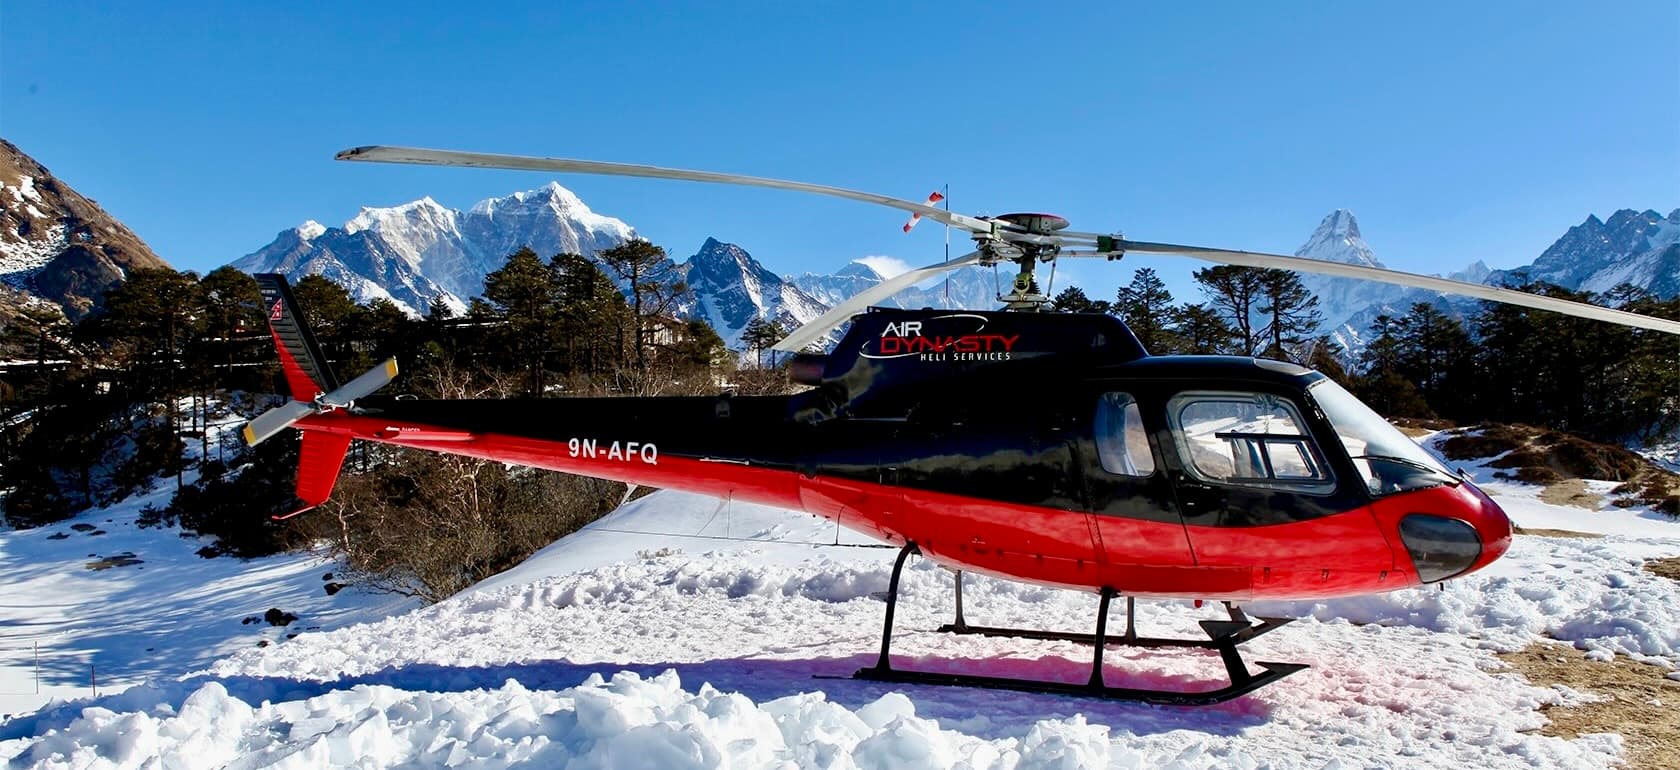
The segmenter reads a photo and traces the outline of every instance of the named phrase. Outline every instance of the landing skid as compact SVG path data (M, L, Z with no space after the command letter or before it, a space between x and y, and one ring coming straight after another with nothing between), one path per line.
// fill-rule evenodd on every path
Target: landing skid
M1211 639L1197 640L1139 637L1134 630L1135 601L1127 597L1127 630L1119 637L1110 637L1107 632L1108 610L1115 591L1105 588L1101 592L1097 627L1094 635L1024 629L1010 629L967 625L962 616L961 573L957 574L957 622L941 627L942 632L1077 642L1092 645L1094 652L1090 679L1083 684L972 675L905 671L891 667L890 645L901 570L911 554L920 552L914 543L907 543L897 558L890 581L880 656L876 666L860 669L853 677L863 680L972 687L1029 692L1039 692L1168 705L1208 705L1227 701L1258 689L1308 667L1300 663L1257 662L1260 672L1250 671L1236 649L1238 645L1289 622L1286 618L1263 618L1252 624L1240 610L1227 603L1231 621L1201 621L1201 626ZM1147 647L1192 647L1219 651L1231 683L1223 688L1194 692L1112 687L1103 682L1103 653L1109 645Z

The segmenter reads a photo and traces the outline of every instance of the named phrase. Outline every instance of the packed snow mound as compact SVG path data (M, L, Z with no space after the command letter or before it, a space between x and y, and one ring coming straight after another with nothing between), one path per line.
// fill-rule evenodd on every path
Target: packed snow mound
M940 727L937 721L917 716L911 700L893 693L855 710L829 702L820 692L795 695L760 703L704 685L690 693L673 670L648 679L627 671L608 680L596 675L565 691L533 691L510 679L498 687L466 692L428 692L366 685L302 700L249 704L218 683L206 683L183 699L178 708L161 707L151 713L125 715L95 707L14 758L13 762L50 768L126 766L154 756L171 768L273 767L282 768L430 766L656 768L675 770L727 767L1085 767L1106 764L1112 756L1106 729L1077 716L1038 724L1024 737L1001 746Z

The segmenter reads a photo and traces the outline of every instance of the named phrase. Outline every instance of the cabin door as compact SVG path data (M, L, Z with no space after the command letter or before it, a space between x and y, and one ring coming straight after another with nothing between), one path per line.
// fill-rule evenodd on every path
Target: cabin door
M1161 453L1160 439L1165 425L1158 405L1141 403L1136 394L1118 384L1087 395L1082 400L1089 405L1088 429L1074 440L1075 454L1085 483L1092 522L1107 564L1155 567L1191 566L1195 561Z

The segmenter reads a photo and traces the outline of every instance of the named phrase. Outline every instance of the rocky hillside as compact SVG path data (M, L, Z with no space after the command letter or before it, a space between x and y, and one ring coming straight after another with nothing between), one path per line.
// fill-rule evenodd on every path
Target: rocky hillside
M78 193L10 142L0 139L0 280L8 289L0 299L0 315L7 315L7 307L38 300L55 303L74 321L84 316L98 305L105 290L121 282L132 269L169 267L137 236L94 202Z
M1623 283L1634 284L1664 298L1680 295L1680 208L1670 212L1666 217L1653 210L1639 211L1624 209L1616 212L1606 221L1592 214L1581 224L1571 228L1531 265L1494 273L1488 281L1506 280L1515 283L1527 279L1549 282L1571 289L1603 293Z

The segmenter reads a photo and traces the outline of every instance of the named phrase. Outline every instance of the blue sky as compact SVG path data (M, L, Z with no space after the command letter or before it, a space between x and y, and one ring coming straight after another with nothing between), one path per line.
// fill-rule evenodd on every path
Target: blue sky
M125 222L176 267L205 271L254 250L305 218L339 225L363 205L390 205L429 195L450 207L543 184L549 177L529 173L337 164L332 153L357 144L398 144L634 162L800 179L917 199L949 183L954 207L972 214L1042 209L1068 216L1079 230L1120 231L1133 238L1291 253L1332 208L1352 208L1379 258L1398 269L1447 273L1480 258L1497 267L1526 263L1588 213L1680 206L1680 5L1670 0L1606 3L1148 3L1034 4L624 3L337 4L123 3L115 7L9 0L0 6L0 133ZM682 259L710 236L741 244L777 272L833 271L855 257L886 254L919 265L941 257L942 231L926 225L905 237L898 212L788 193L576 175L559 179L599 212L620 217ZM1131 275L1084 263L1074 277L1100 293ZM1179 290L1191 265L1155 259Z

